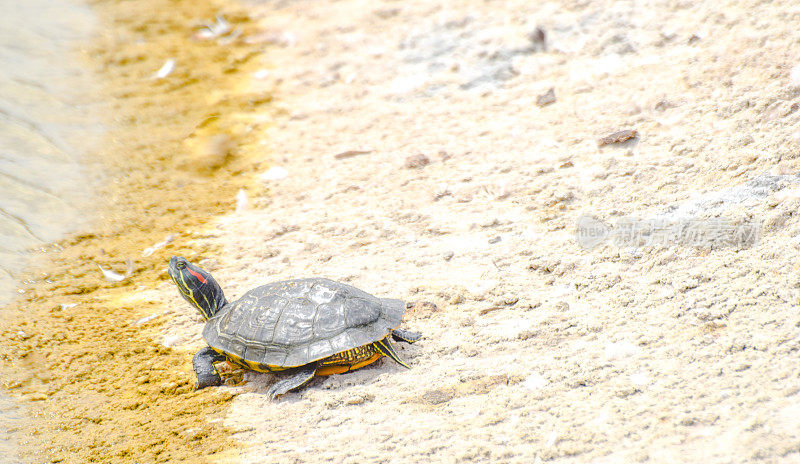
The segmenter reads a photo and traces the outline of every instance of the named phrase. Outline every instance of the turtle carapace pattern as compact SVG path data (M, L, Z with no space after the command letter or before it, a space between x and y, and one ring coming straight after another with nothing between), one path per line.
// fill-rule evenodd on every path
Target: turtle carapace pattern
M325 278L310 278L281 281L257 287L247 292L237 301L228 303L221 288L209 273L181 257L174 256L170 259L168 273L183 297L198 310L206 320L203 337L208 345L194 356L193 366L198 378L197 389L220 385L222 380L213 363L227 360L244 368L260 372L291 371L291 375L273 385L269 393L271 398L301 386L317 375L327 375L347 372L367 365L386 355L407 368L394 349L392 340L413 343L421 338L421 334L399 329L406 307L402 300L378 298L354 287Z

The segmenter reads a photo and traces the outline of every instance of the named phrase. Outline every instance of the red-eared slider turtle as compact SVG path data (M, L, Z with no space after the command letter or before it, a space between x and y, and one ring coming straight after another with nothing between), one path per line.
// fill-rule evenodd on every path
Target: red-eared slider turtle
M206 321L203 336L208 345L193 357L193 366L198 378L197 389L220 385L223 380L212 364L226 360L245 368L261 372L292 371L291 376L274 384L269 392L271 398L301 386L317 375L327 375L346 372L365 366L386 355L408 369L394 350L391 339L412 343L420 339L420 334L398 329L406 309L405 302L395 299L381 299L348 285L322 278L297 279L272 283L252 289L235 302L228 303L221 288L209 273L181 257L173 256L169 263L169 274L186 300L199 310Z

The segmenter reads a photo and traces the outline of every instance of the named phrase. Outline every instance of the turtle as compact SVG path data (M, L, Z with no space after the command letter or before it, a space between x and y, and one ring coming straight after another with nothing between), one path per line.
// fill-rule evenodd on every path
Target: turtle
M251 289L237 301L228 302L221 288L211 274L180 256L172 256L169 262L168 273L184 298L201 313L206 322L202 335L207 345L194 355L192 362L197 378L196 389L222 385L222 378L213 364L224 361L258 372L274 372L287 371L290 375L274 384L267 393L271 399L302 386L318 375L322 376L347 372L366 366L385 356L405 367L410 368L396 353L392 340L413 343L421 339L422 334L399 328L407 306L402 300L376 297L355 287L325 278L304 278L274 282Z

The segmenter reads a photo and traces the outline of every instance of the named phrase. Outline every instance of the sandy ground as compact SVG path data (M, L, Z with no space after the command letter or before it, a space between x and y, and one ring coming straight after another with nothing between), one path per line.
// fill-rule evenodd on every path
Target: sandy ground
M347 0L338 2L254 2L245 5L275 46L265 51L255 85L277 95L275 124L261 136L270 161L288 172L286 179L262 178L263 188L251 190L252 210L224 216L191 246L233 299L255 285L285 278L323 276L341 280L382 296L434 302L439 308L410 311L405 324L426 334L422 342L399 351L413 367L410 371L386 361L350 374L317 379L309 387L270 404L264 394L275 376L246 373L244 385L223 388L235 393L224 423L247 448L240 462L600 462L796 462L800 457L800 282L796 258L799 245L800 88L790 85L790 69L798 63L796 27L800 11L792 2L473 2L442 3ZM651 237L650 242L604 243L589 251L576 242L576 222L585 213L609 224L631 217L714 228L724 218L734 228L759 223L760 240L725 244L708 235L692 240ZM178 309L164 336L167 343L189 355L200 346L200 317L164 282L165 303ZM639 133L633 140L599 147L599 138L625 128ZM553 87L556 102L537 101Z
M109 85L124 128L107 151L119 173L108 196L114 204L98 233L74 238L55 259L57 271L30 284L26 298L3 323L4 382L34 406L41 420L31 439L47 445L50 460L136 462L538 462L796 462L800 457L800 280L796 261L800 232L796 211L800 203L800 85L791 86L790 70L798 64L796 31L800 10L790 2L478 2L312 1L179 4L181 13L156 21L128 3L99 2L126 35L108 41L93 58L117 79ZM377 295L436 303L409 311L405 326L425 333L422 342L397 347L412 369L384 361L352 373L319 379L271 404L264 395L275 376L234 371L227 386L192 393L191 354L201 346L202 321L166 279L165 260L178 252L209 268L232 300L256 285L285 278L323 276L350 283ZM632 244L622 233L588 250L576 241L576 223L587 214L610 226L631 217L701 227L693 240L647 236ZM192 26L224 11L241 35L189 47ZM760 240L725 244L711 236L721 218L737 230L758 222ZM127 257L135 257L135 274L121 284L103 283L92 260L121 270ZM178 67L172 79L142 87L170 56L184 53L194 66ZM599 139L620 130L636 130L637 138L601 146ZM147 258L140 251L174 233L174 241ZM230 136L232 159L219 160L220 133ZM234 212L234 194L244 186L251 207ZM166 6L153 0L153 14ZM275 166L289 174L277 180Z

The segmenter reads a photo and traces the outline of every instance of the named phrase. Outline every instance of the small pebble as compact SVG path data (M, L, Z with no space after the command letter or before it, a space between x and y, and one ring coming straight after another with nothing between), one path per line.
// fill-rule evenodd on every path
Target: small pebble
M334 155L334 159L343 159L350 158L356 156L368 154L372 153L372 150L350 150L341 152Z
M543 28L538 25L533 31L528 34L528 39L531 43L530 51L547 51L547 41L546 34Z
M430 159L426 155L422 154L416 154L418 155L413 155L406 158L405 164L405 168L410 169L418 169L430 164Z
M599 138L598 145L601 147L606 145L617 144L622 143L627 141L638 137L638 131L634 129L632 130L626 129L611 134L600 139Z
M511 306L511 305L515 305L519 300L519 296L510 295L506 295L502 300L503 304Z
M551 87L547 92L538 96L536 102L537 106L542 107L556 102L556 97L554 88Z

